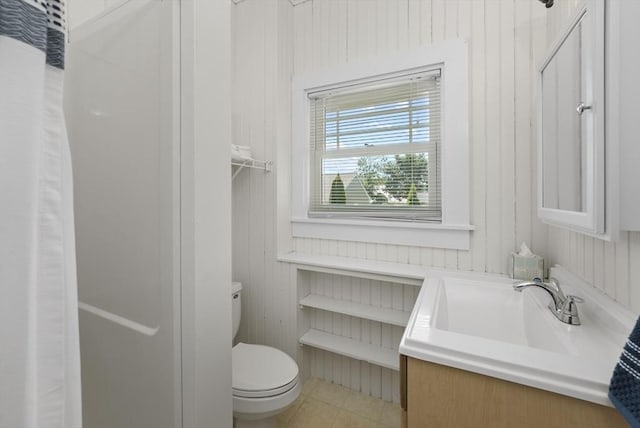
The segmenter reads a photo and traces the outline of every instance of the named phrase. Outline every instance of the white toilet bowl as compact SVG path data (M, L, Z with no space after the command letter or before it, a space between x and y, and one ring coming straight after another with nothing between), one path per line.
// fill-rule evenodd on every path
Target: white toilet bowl
M232 375L234 428L274 428L276 424L276 416L297 399L301 391L297 365L294 360L285 353L277 349L268 346L239 343L232 349L232 360L233 364Z

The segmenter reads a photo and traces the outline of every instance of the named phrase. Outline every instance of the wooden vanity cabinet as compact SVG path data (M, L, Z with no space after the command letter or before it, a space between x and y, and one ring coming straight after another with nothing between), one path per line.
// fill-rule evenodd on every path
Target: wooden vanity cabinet
M557 427L606 428L629 427L621 415L613 408L499 379L424 361L401 355L400 374L402 417L402 428L464 428L468 427L507 428L517 427L522 428Z

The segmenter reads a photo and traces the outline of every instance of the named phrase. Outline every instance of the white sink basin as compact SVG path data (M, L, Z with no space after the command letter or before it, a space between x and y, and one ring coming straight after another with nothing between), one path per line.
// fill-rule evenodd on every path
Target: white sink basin
M511 286L512 281L482 281L448 277L442 277L437 281L428 282L428 286L434 287L437 294L432 308L435 315L432 326L437 329L525 346L559 352L568 352L567 348L559 338L565 329L558 326L559 322L544 305L549 298L545 291L531 289L521 293L515 292Z
M561 268L553 268L552 275L557 277L565 294L576 294L586 301L578 306L582 326L572 326L561 322L546 308L551 298L544 290L532 286L519 293L512 289L513 280L497 276L432 271L425 280L400 346L402 354L540 388L602 404L611 405L607 397L608 384L614 367L635 320L634 314L579 280Z

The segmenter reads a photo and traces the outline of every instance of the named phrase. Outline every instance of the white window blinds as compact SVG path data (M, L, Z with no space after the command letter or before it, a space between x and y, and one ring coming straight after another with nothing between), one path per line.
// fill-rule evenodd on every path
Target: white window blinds
M441 120L440 70L438 69L394 78L310 93L311 117L310 216L370 217L430 221L441 221L441 209L439 169L440 160Z

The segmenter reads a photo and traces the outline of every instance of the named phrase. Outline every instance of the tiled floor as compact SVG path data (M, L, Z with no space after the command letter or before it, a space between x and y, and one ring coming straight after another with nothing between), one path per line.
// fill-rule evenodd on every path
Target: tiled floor
M329 383L316 378L311 378L305 382L301 395L292 406L278 416L278 428L400 428L400 411L399 405L371 397L335 384Z

